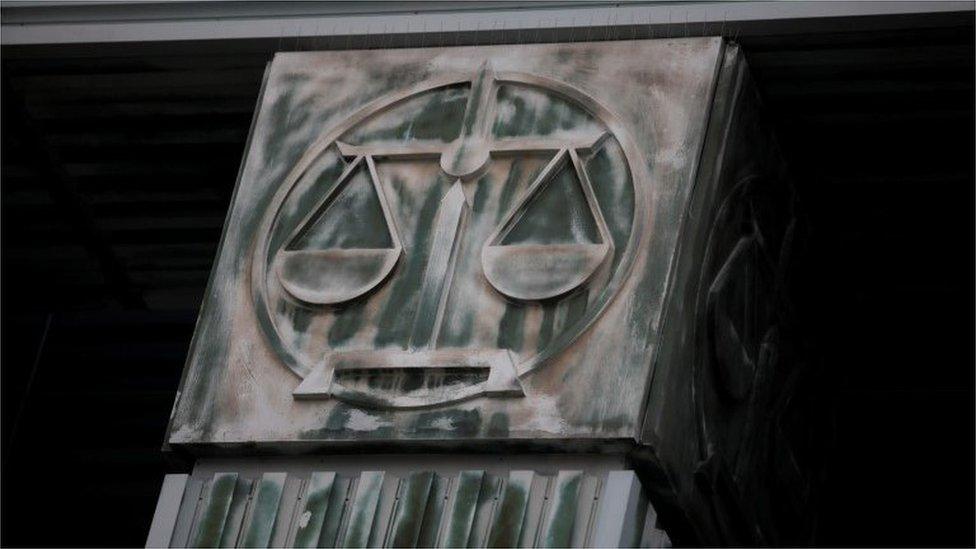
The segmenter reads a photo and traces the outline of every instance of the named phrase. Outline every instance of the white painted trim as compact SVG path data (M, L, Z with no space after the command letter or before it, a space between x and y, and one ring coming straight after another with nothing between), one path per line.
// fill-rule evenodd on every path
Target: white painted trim
M669 35L702 34L689 27L712 25L720 29L735 24L886 15L914 15L974 11L972 1L799 1L779 2L757 1L729 2L531 2L518 4L499 2L442 3L432 2L363 2L359 3L247 2L110 2L90 0L76 3L66 2L6 1L1 7L0 44L7 45L170 41L228 39L281 39L285 38L403 34L417 36L418 45L425 45L425 36L443 32L522 31L588 29L641 25Z
M189 475L185 474L167 474L164 479L153 518L147 538L146 548L158 547L169 547L171 542Z
M600 499L599 513L595 525L595 530L590 546L597 547L625 547L640 534L638 521L642 518L638 514L641 498L641 484L634 471L611 471L608 475Z

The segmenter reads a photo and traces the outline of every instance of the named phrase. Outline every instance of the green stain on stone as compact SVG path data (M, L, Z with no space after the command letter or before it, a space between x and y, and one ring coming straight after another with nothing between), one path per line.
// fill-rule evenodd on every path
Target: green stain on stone
M525 135L547 136L559 130L569 130L597 125L592 117L580 106L554 94L550 94L528 87L513 85L502 85L498 91L496 112L505 114L497 117L492 131L496 137L511 137Z
M291 345L295 348L303 348L308 339L311 334L309 330L312 321L318 314L302 307L293 306L289 301L282 300L278 306L283 309L279 316L287 316L292 323L294 336Z
M552 303L545 303L543 311L543 316L537 343L537 350L542 350L548 345L552 338L555 319L555 308L556 304Z
M328 342L332 348L336 348L340 347L357 333L363 326L365 319L364 310L368 301L363 300L359 300L342 308L337 311L336 318L328 333Z
M509 418L507 413L503 412L494 412L490 418L487 426L486 435L491 438L507 438L509 435Z
M210 365L221 364L226 360L228 335L219 332L227 330L227 323L223 322L225 304L218 303L216 312L204 312L208 317L208 322L201 322L199 330L194 334L190 356L194 356L193 369L188 377L185 386L189 387L186 394L182 395L178 403L181 410L186 409L186 423L196 423L202 431L200 439L207 440L212 436L214 416L213 410L214 404L213 387L218 384L222 371Z
M418 413L414 429L418 434L435 435L439 438L468 437L476 435L481 428L482 420L480 410L444 410ZM442 426L448 424L452 427L446 431Z
M631 183L631 178L622 149L617 141L611 138L600 151L586 162L586 170L591 180L602 182L598 185L593 185L594 196L604 212L613 207L614 214L604 216L617 252L614 256L611 269L621 260L623 251L631 235L635 206Z
M423 204L418 215L417 232L411 240L404 235L405 257L401 259L402 267L392 274L393 279L389 297L380 312L376 321L377 330L374 342L377 347L396 345L405 348L411 332L418 305L418 300L428 256L435 216L442 197L444 188L434 184L427 193Z
M264 154L265 158L277 158L281 151L288 133L289 127L286 122L292 109L292 102L293 88L285 86L284 91L274 102L268 111L271 121L268 125L271 130L265 143L265 147Z
M270 108L271 122L267 125L271 130L268 135L264 148L265 158L278 160L267 165L291 166L300 154L304 153L307 143L294 143L287 148L289 137L293 137L297 129L301 129L310 118L314 103L309 99L297 102L294 97L294 90L301 89L301 84L307 77L296 75L288 75L281 79L289 84L279 88L285 90L275 101Z
M465 108L467 96L467 85L456 85L427 92L401 102L375 115L362 124L355 130L347 133L341 139L352 144L362 144L374 141L408 141L413 139L428 140L451 141L458 135Z
M495 224L500 223L509 210L517 195L519 190L519 184L522 179L524 169L522 163L521 159L515 159L512 163L507 176L503 184L499 204L496 215Z
M533 198L524 206L520 216L502 240L501 244L524 244L596 243L601 239L596 224L579 179L573 167L564 162L559 171L534 193Z
M601 418L598 420L602 430L608 432L619 432L633 427L633 417L628 414L619 414L611 417Z
M314 317L304 309L300 308L294 308L291 312L292 316L291 319L293 323L294 329L296 332L303 333L307 332L312 320Z
M516 352L522 349L524 338L524 322L526 311L526 307L519 304L510 303L506 305L505 311L499 322L499 330L496 342L498 348L511 350Z
M341 189L319 208L305 226L300 227L295 239L285 245L288 250L368 248L388 248L394 245L386 223L380 199L373 185L365 162L360 162L357 168L349 175Z
M461 347L467 346L470 342L473 336L475 315L464 315L460 318L454 317L450 331L447 326L442 326L437 346L444 347L452 346Z
M513 94L511 86L503 85L498 89L496 112L501 110L510 104L510 108L514 110L514 115L507 120L497 117L492 131L495 136L500 137L510 137L518 135L522 133L520 130L529 126L531 115L527 109L525 99Z
M342 160L337 147L333 145L322 152L296 184L280 211L280 216L274 225L269 239L268 249L273 252L280 249L286 244L284 240L289 236L313 209L323 197L328 195L339 182L340 177L347 165ZM273 253L268 259L273 259Z
M327 419L326 424L322 430L336 432L343 431L348 421L350 413L350 408L343 406L338 406L331 411ZM315 435L313 435L306 438L315 438Z
M479 214L483 212L487 203L491 190L489 186L491 182L483 178L476 183L477 185L471 207L472 213Z
M304 430L298 434L301 440L312 440L336 437L344 439L381 439L391 437L393 433L392 418L390 413L384 411L372 410L371 415L375 416L383 424L372 431L350 431L347 426L352 408L341 402L337 402L335 407L328 414L323 427Z
M546 107L537 118L535 126L536 132L543 135L547 135L559 128L561 121L559 109L551 101Z
M555 327L557 333L561 333L567 330L567 328L575 324L585 314L587 307L589 290L584 287L567 296L561 301L558 307L565 310L565 314L561 320L560 325Z

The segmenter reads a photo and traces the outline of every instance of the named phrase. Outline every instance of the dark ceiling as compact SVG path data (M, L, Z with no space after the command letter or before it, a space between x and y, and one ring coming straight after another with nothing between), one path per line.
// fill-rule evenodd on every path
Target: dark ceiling
M275 50L333 48L350 45L312 40L117 45L6 46L2 51L3 538L3 545L142 545L163 475L187 466L159 449L232 191L265 64ZM820 509L820 545L973 545L973 474L974 40L972 11L942 18L938 24L892 30L847 30L843 24L813 32L739 36L794 172L811 228L808 300L813 303L824 361L836 380L836 436Z

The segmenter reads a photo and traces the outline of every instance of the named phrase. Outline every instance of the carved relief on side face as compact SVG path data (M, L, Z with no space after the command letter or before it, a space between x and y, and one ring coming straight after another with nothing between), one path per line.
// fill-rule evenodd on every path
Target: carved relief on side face
M632 181L634 149L609 111L569 85L523 73L495 73L487 61L472 73L451 75L378 99L326 133L282 182L257 233L252 266L252 289L260 324L284 364L302 379L292 394L301 399L336 398L364 406L406 408L433 406L480 396L517 398L523 394L519 379L565 349L596 320L619 289L630 268L644 216L640 187Z
M757 175L750 175L737 182L723 198L710 231L706 256L702 266L698 300L699 340L700 355L695 365L695 386L699 452L703 461L715 460L732 472L735 483L754 476L752 472L770 467L766 459L781 460L792 451L787 445L781 453L754 451L759 446L781 443L778 430L771 427L790 406L791 393L783 379L790 366L781 362L780 352L790 347L790 318L785 282L791 258L796 221L793 213L792 190L788 183ZM775 470L796 466L792 459L786 459Z

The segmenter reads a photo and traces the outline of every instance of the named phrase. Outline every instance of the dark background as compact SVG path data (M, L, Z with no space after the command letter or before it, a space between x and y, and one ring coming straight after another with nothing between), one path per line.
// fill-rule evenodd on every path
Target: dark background
M159 450L233 187L264 67L276 50L362 47L356 39L286 39L190 43L3 47L2 52L2 545L143 545L164 473L187 470L188 464ZM837 385L833 400L823 404L836 412L829 471L819 507L818 545L974 545L974 378L974 37L972 12L929 17L824 22L804 32L743 32L739 36L792 169L812 231L807 291L812 324L820 327L822 357ZM623 28L620 38L642 37L642 30ZM386 46L418 45L394 36ZM481 41L474 32L463 41Z

